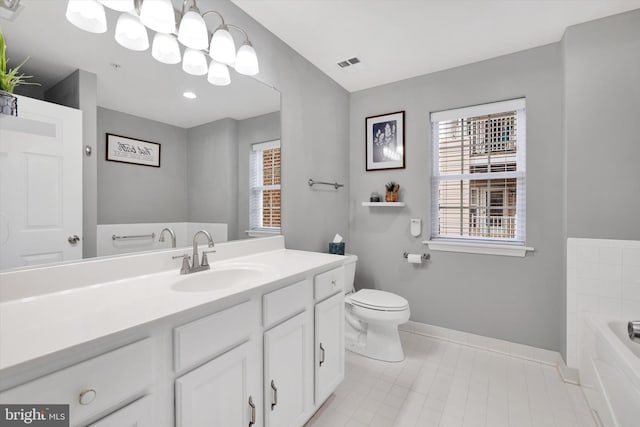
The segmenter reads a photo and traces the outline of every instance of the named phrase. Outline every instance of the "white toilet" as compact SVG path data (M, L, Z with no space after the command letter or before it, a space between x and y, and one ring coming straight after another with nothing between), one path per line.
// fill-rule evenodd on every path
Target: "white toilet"
M354 293L354 283L357 255L347 255L344 266L345 270L345 348L370 358L385 361L396 362L404 360L404 355L398 331L398 326L408 321L410 316L409 302L404 298L389 292L364 288Z

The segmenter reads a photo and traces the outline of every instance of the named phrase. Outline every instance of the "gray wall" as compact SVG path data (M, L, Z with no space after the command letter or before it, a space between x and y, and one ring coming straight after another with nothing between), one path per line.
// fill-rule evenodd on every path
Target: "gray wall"
M249 217L250 213L249 204L250 151L251 145L255 143L270 141L279 139L281 134L280 119L280 112L276 112L238 121L238 213L238 219L237 238L247 238L245 231L249 229Z
M640 224L638 220L640 209L640 168L637 163L640 158L640 143L638 137L638 120L640 116L640 9L631 12L571 27L566 32L564 40L565 56L565 102L567 161L567 237L600 238L640 240Z
M346 234L348 226L348 189L320 191L310 189L306 182L310 178L348 183L349 93L278 38L230 2L225 0L199 0L198 4L201 10L219 10L224 16L226 21L240 26L247 31L257 52L260 63L260 73L257 78L281 91L282 145L282 228L287 247L295 249L327 251L327 244L336 232Z
M187 173L187 131L182 128L99 107L98 112L98 149L96 154L98 159L97 177L98 181L97 192L98 224L136 223L145 222L179 222L188 220ZM159 168L115 162L105 160L106 146L106 132L161 144L161 167Z
M190 221L199 222L222 222L228 224L228 240L237 239L238 210L238 176L237 172L238 158L238 138L237 121L227 118L193 128L188 130L188 166L187 170L188 182L188 214Z
M45 100L81 110L83 114L83 147L90 146L93 152L91 156L83 155L83 258L95 257L97 248L96 226L97 222L97 132L97 76L89 72L78 70L45 92Z
M359 256L355 287L369 287L392 291L410 300L412 320L558 351L564 341L562 308L564 291L562 191L563 163L562 130L562 61L560 45L554 44L358 92L352 94L350 111L351 129L350 158L350 212L348 250ZM527 245L535 247L536 251L524 258L442 252L431 252L432 260L426 265L417 268L402 261L402 253L429 251L420 241L430 238L430 173L431 167L430 112L526 96L527 120ZM405 109L406 170L365 172L365 117ZM396 180L401 186L401 199L408 204L405 208L369 208L360 206L374 189L383 195L385 181ZM423 232L419 238L410 237L409 218L422 218Z

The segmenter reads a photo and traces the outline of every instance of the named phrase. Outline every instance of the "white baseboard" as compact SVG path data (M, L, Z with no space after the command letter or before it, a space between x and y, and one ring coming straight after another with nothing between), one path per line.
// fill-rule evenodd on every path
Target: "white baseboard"
M417 334L485 350L513 357L556 367L562 379L566 382L574 384L579 384L578 370L568 367L560 354L561 353L535 347L511 342L455 330L431 325L413 321L409 321L398 328L402 331Z

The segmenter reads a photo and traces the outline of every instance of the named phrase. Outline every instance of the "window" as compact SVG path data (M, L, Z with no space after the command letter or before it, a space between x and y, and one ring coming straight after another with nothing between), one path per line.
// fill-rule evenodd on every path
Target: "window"
M463 241L483 241L487 243L510 243L524 245L525 241L525 99L514 100L434 113L431 114L433 142L432 193L432 240L443 239Z
M280 182L281 162L280 140L252 144L250 158L250 230L279 232L281 225L281 187Z

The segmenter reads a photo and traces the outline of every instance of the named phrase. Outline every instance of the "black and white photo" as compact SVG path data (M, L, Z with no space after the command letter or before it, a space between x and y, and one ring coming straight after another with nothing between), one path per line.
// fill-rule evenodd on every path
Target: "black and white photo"
M398 169L404 167L404 111L400 111L366 118L366 170Z

